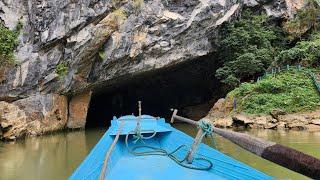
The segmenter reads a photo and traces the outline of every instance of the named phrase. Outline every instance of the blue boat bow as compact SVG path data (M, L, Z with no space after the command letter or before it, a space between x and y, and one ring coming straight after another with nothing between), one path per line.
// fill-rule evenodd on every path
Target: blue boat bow
M121 122L124 122L124 126L121 131L119 139L110 157L104 178L114 180L139 180L150 179L154 180L173 179L186 179L190 180L197 179L205 180L220 179L255 179L260 180L273 178L218 151L204 144L200 144L199 148L195 155L195 158L206 159L210 161L213 165L209 170L197 170L184 167L180 165L167 155L161 154L156 155L152 154L142 156L129 152L136 147L143 147L135 152L146 152L151 149L146 146L162 150L169 153L175 151L173 156L179 160L183 160L188 152L188 147L192 146L193 138L182 132L174 128L162 118L157 118L147 115L142 115L140 121L141 132L144 136L148 136L154 134L153 138L141 140L136 142L133 136L127 134L135 134L137 126L137 116L129 115L118 118L114 117L108 130L86 158L75 171L70 178L70 180L89 179L99 179L103 166L106 153L113 142L120 127ZM197 167L207 167L208 163L204 161L193 161L192 166ZM128 143L126 146L126 135L128 139ZM187 147L178 148L183 145Z

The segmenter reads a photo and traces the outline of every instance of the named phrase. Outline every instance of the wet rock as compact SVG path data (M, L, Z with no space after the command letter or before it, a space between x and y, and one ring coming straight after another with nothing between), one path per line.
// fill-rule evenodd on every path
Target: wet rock
M233 121L231 117L227 117L225 118L219 118L215 119L213 123L215 125L213 126L224 128L228 128L232 127Z
M72 129L79 128L84 128L86 123L87 114L91 97L92 92L90 91L88 92L86 92L73 97L72 98L69 104L69 116L68 120L67 127Z
M287 127L287 123L285 122L278 122L277 125L277 129L282 130L286 129Z
M27 118L26 113L17 106L3 101L1 101L0 104L0 129L1 133L0 138L6 140L13 140L19 137L26 135L27 131Z
M265 129L276 129L277 128L277 124L272 123L268 123L265 125Z
M278 120L279 118L279 121L291 123L294 122L300 122L306 124L308 123L308 121L305 117L304 115L300 114L290 114L286 115L279 115Z
M233 121L237 124L242 124L246 125L249 124L253 124L254 122L251 117L243 115L244 114L237 114L233 116L232 117Z
M317 126L320 126L320 110L319 108L311 112L301 112L292 114L288 114L283 111L278 109L274 110L268 115L257 115L251 114L253 115L237 114L232 116L233 122L230 126L245 128L253 128L276 129L283 130L288 129L301 130L312 129L312 131L317 131ZM207 116L217 121L216 124L223 127L223 123L228 122L223 118L229 118L230 110L227 114L225 112L227 101L232 102L229 97L227 97L229 100L223 98L218 100L214 105ZM229 103L232 109L231 103Z
M312 125L320 125L320 109L316 109L315 111L309 112L301 112L292 114L288 114L283 111L278 109L274 110L268 115L246 115L241 113L231 116L233 120L233 123L229 123L228 121L224 119L229 117L231 110L226 113L226 104L229 104L230 109L232 109L232 102L228 96L227 99L222 98L217 101L211 109L207 116L210 118L215 119L217 126L223 126L224 123L228 122L228 125L236 127L247 128L256 128L273 129L286 130L284 129L304 130L308 129L309 126L312 131L316 131L318 128Z
M27 126L26 130L27 135L38 135L62 129L66 126L67 120L68 111L67 106L68 108L67 97L55 94L36 94L24 99L19 100L12 103L14 105L18 107L23 110L27 118Z
M287 113L285 112L284 111L279 109L274 109L276 110L272 110L270 113L270 114L274 119L278 119L280 115L284 115Z
M320 125L311 124L307 124L309 125L306 125L307 130L311 132L320 131Z
M268 123L267 117L265 116L257 116L259 117L254 117L254 124L255 126L253 127L258 128L265 128L265 127Z
M214 117L224 117L228 116L233 109L233 100L230 98L225 98L227 99L222 98L218 100L211 109L208 115Z
M308 124L308 120L306 119L304 115L294 114L290 114L286 115L279 115L279 121L282 122L286 122L289 129L301 130L306 129L306 125Z
M273 123L277 123L279 121L277 119L273 118L270 116L270 119L269 117L268 122Z
M312 120L311 123L311 124L320 125L320 119L314 119L316 120Z
M306 124L298 121L293 121L295 122L289 122L288 124L288 128L296 130L305 130L306 128Z
M274 129L277 127L277 124L274 124L278 121L272 118L272 116L268 115L267 115L263 116L256 116L252 118L254 122L254 126L253 127L257 128Z

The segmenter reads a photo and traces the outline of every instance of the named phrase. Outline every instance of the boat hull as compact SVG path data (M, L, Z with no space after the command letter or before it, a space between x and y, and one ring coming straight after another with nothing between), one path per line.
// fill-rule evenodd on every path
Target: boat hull
M183 167L167 156L156 155L142 156L137 156L130 153L129 149L136 146L144 146L146 145L162 149L169 153L173 151L182 145L186 145L186 147L190 147L193 141L193 138L182 132L172 127L162 119L156 120L154 119L161 130L152 138L141 142L133 143L132 135L129 136L128 143L126 147L126 134L121 135L111 156L108 161L108 165L106 171L105 179L125 180L129 179L136 180L150 179L154 180L173 179L199 179L203 180L216 179L273 179L273 178L220 152L204 144L200 145L195 157L208 159L213 163L213 167L209 170L196 170ZM119 126L118 120L114 119L112 125L93 149L87 157L77 169L70 178L71 180L88 179L98 179L100 175L102 168L106 152L107 152L115 137L114 132ZM188 148L183 148L175 152L174 156L179 159L182 159L187 155ZM199 167L207 166L206 162L201 161L194 161L192 165ZM138 151L147 151L148 149L142 149ZM130 118L135 119L134 116Z

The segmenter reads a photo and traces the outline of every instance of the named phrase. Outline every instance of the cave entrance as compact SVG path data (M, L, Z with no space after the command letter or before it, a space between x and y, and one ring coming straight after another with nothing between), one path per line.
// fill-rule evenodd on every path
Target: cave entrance
M86 124L86 128L93 127L109 127L113 116L119 117L119 116L131 114L138 115L138 100L142 101L142 113L158 117L163 117L167 119L171 118L171 113L170 108L175 108L179 109L179 114L188 117L198 119L206 115L217 99L225 95L221 87L219 82L214 75L217 66L211 56L207 56L184 63L177 66L151 73L144 74L133 79L128 79L120 84L114 86L110 88L103 87L93 92L89 108Z

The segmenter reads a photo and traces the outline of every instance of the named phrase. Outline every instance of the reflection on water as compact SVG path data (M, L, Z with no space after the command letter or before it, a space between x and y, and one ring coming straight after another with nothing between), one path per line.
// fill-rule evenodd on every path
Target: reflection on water
M0 179L10 180L13 179L36 180L44 179L48 180L55 179L67 179L101 137L105 131L104 129L90 129L85 131L62 132L40 137L29 138L16 142L0 143ZM308 179L303 176L281 167L263 159L244 150L219 136L215 136L214 145L210 139L204 140L208 144L214 146L219 150L226 154L231 156L270 175L274 176L280 179ZM256 136L274 141L297 149L314 156L320 159L320 132L308 133L310 132L296 131L284 132L268 130L252 130L244 133L253 134ZM197 133L194 127L184 124L176 124L175 127L193 136Z
M94 129L94 130L66 132L57 133L40 137L26 138L28 139L15 142L0 143L0 179L10 180L17 179L31 180L44 179L48 180L59 179L66 179L79 164L97 142L104 132L104 130Z

